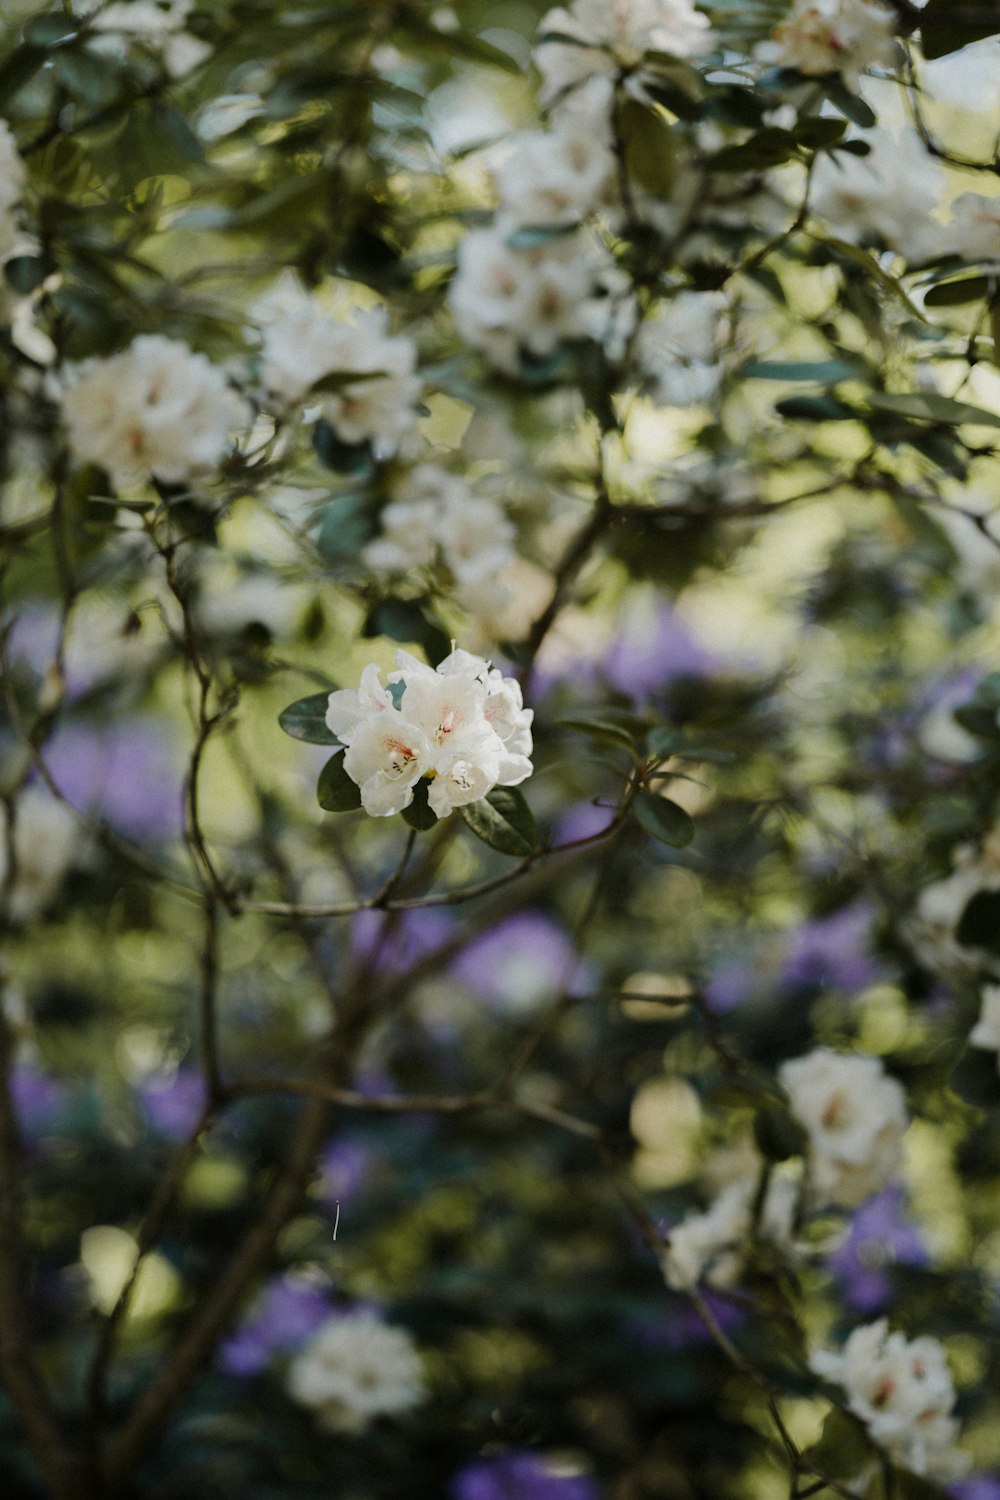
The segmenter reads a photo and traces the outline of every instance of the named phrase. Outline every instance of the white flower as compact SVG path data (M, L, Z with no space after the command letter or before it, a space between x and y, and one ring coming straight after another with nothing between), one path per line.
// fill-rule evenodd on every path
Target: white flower
M326 718L327 726L345 744L344 769L360 788L362 805L372 816L388 816L410 806L418 779L429 778L428 803L439 819L455 808L484 798L497 785L516 785L531 774L531 710L522 709L519 686L480 658L456 649L434 670L401 650L397 652L398 670L389 675L390 688L383 686L378 668L372 664L364 670L359 691L340 690L330 695Z
M967 261L995 261L1000 259L1000 196L989 196L972 192L959 194L951 204L951 220L939 233L939 251L958 254Z
M448 503L443 507L438 524L438 534L445 560L459 584L472 584L496 575L511 559L516 531L499 504L489 498L470 496L457 503Z
M291 406L305 398L316 383L330 376L358 374L358 381L346 380L333 394L317 396L322 403L322 414L345 443L372 442L378 457L391 457L418 420L415 405L421 390L415 345L406 337L389 335L387 310L381 307L356 312L351 323L330 318L313 299L300 295L296 304L264 324L261 363L261 381L279 406Z
M558 7L544 14L539 27L540 41L533 56L543 80L541 99L547 106L593 77L612 80L623 68L635 66L644 52L657 51L684 58L709 51L714 40L708 18L695 9L690 0L574 0L568 8ZM544 40L547 33L574 38L574 43Z
M804 1128L808 1136L811 1183L821 1201L844 1207L855 1207L884 1186L902 1161L902 1137L909 1123L903 1089L897 1081L887 1076L879 1058L860 1054L841 1054L821 1046L805 1056L783 1063L778 1076L788 1095L792 1114Z
M793 68L810 77L839 73L850 87L857 87L862 73L875 64L890 65L895 57L894 28L896 17L892 9L876 0L797 0L792 11L774 30L774 42L762 44L757 53L764 60Z
M854 1330L841 1351L818 1350L808 1361L814 1372L845 1390L848 1407L865 1425L870 1435L896 1462L915 1473L945 1480L960 1476L968 1466L967 1458L952 1447L958 1432L958 1422L951 1414L956 1396L943 1345L928 1335L909 1341L902 1332L889 1333L886 1318Z
M103 33L92 44L94 50L121 56L127 41L136 41L159 52L171 77L179 78L191 71L210 55L211 49L207 43L184 30L185 23L193 7L193 0L124 0L124 3L113 3L98 10L90 22L92 32Z
M1000 985L985 985L981 993L981 1011L979 1019L969 1035L969 1043L975 1047L997 1051L1000 1055ZM1000 1068L1000 1056L998 1056L998 1068Z
M663 301L641 326L635 344L636 357L640 366L652 380L656 399L667 405L686 406L711 399L721 383L722 369L719 359L720 344L727 330L727 300L722 293L685 291L668 301Z
M514 375L518 373L520 349L540 359L551 355L562 341L588 334L599 270L595 244L576 232L531 248L514 250L508 243L508 231L501 225L467 233L458 247L457 270L449 292L449 302L459 335L497 367Z
M186 343L159 335L138 336L128 349L110 357L89 359L68 372L62 403L72 451L78 463L94 462L107 470L117 488L128 487L152 476L166 482L183 482L214 466L226 455L233 431L248 424L252 415L248 404L229 387L223 374L202 354L193 352Z
M19 153L14 135L6 121L0 118L0 215L6 214L21 200L27 177L26 167Z
M294 1400L314 1411L323 1426L335 1432L360 1433L375 1417L400 1415L418 1405L424 1397L422 1362L407 1331L386 1325L374 1313L362 1310L331 1316L290 1363L287 1375L288 1392Z
M934 509L933 518L945 533L957 559L955 577L962 589L977 601L985 613L991 612L1000 593L1000 516L993 498L988 494L977 490L965 489L960 495L958 508L942 505ZM998 252L1000 252L1000 231L998 231Z
M12 923L23 924L35 918L54 901L81 842L80 823L69 808L38 787L27 787L18 794L14 807L13 836L11 840L7 809L0 803L0 889L3 893L0 908ZM10 867L11 842L13 846L13 873Z
M751 1179L730 1183L723 1189L704 1213L691 1215L670 1231L668 1247L663 1256L663 1270L668 1284L675 1290L689 1289L704 1280L717 1287L731 1284L740 1274L750 1247L756 1185ZM758 1229L759 1237L785 1250L791 1248L795 1215L800 1185L793 1177L774 1173L768 1183Z
M587 119L570 114L562 116L552 130L526 132L515 139L513 151L493 173L500 198L500 208L504 221L514 227L541 226L568 226L577 223L603 202L614 179L615 159L607 137Z
M813 176L810 197L812 210L827 221L839 237L855 245L877 240L916 263L934 254L942 231L931 217L940 199L943 173L924 147L916 131L909 128L900 135L878 128L866 131L862 139L872 148L866 157L848 156L838 153L819 155Z

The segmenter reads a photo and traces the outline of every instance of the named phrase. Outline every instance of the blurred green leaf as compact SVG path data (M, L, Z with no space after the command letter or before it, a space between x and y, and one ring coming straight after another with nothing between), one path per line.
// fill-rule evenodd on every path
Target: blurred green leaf
M340 812L355 810L361 806L360 788L349 776L344 766L344 754L338 753L328 760L320 774L317 786L317 797L320 805L325 811Z

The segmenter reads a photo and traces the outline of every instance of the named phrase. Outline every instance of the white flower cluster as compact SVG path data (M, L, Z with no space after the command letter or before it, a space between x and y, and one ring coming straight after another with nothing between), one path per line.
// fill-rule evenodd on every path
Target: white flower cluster
M926 886L920 891L913 919L908 925L910 939L922 960L934 969L964 967L981 957L982 950L957 942L956 931L966 908L977 893L1000 891L1000 826L992 828L979 847L972 844L960 846L955 855L955 867L951 874Z
M459 336L501 370L516 375L522 350L539 360L551 356L564 340L592 337L604 342L615 337L615 294L621 292L620 279L609 256L596 239L581 229L540 244L519 248L510 245L510 229L499 221L495 226L472 231L459 244L456 274L449 292L450 307ZM611 294L602 297L602 287Z
M290 1363L286 1382L291 1398L314 1411L321 1425L334 1432L359 1433L376 1417L400 1415L418 1405L424 1395L421 1360L407 1331L389 1326L371 1311L361 1310L331 1316Z
M12 831L6 808L0 803L0 910L11 923L21 925L39 916L55 899L80 846L81 830L79 822L70 809L38 787L28 786L15 799Z
M668 1284L675 1290L690 1289L704 1279L715 1287L733 1283L742 1270L751 1241L756 1184L751 1180L740 1180L725 1187L704 1213L691 1215L670 1231L668 1246L663 1257L663 1269ZM791 1248L800 1185L793 1177L775 1174L771 1178L767 1187L757 1229L758 1237L784 1250Z
M879 1058L860 1054L840 1054L822 1046L802 1057L783 1063L778 1076L789 1098L791 1112L807 1133L811 1187L821 1202L852 1209L884 1186L902 1163L902 1138L909 1124L904 1091L898 1082L887 1075Z
M570 7L558 7L544 14L539 27L540 40L533 57L543 80L542 103L549 106L594 79L601 80L608 103L615 77L626 69L634 69L644 53L654 51L685 58L710 51L714 41L709 20L688 0L600 0L574 0Z
M14 136L7 122L0 118L0 264L16 251L19 234L16 211L22 198L27 176L25 165L18 151Z
M410 339L388 333L388 314L383 306L355 312L351 321L340 321L329 315L317 301L302 293L270 320L265 315L261 359L261 382L280 410L306 399L314 386L330 377L357 375L358 380L345 379L332 393L318 392L315 398L325 418L343 442L352 444L370 441L378 458L392 457L418 420L415 406L421 392L416 348Z
M557 228L575 225L608 199L615 175L615 159L606 125L577 114L564 112L550 129L525 132L515 138L512 151L492 172L500 200L500 215L504 226L513 229L539 226Z
M967 1458L953 1447L958 1431L958 1422L951 1414L956 1394L941 1342L927 1335L909 1341L901 1332L889 1333L886 1318L853 1330L841 1351L820 1350L813 1353L809 1363L814 1372L845 1390L849 1410L863 1422L872 1438L896 1462L915 1473L945 1480L960 1476L968 1466Z
M430 779L428 802L439 819L457 807L481 800L496 786L517 786L532 773L532 710L523 709L519 685L483 659L456 648L435 670L401 650L397 653L398 671L389 674L385 687L377 665L365 667L358 690L341 690L331 693L325 720L330 730L345 744L344 769L360 788L362 805L372 816L389 816L411 805L416 784L423 776Z
M475 495L464 480L433 464L419 464L395 485L391 502L380 511L381 534L362 549L362 557L367 566L377 571L402 573L442 561L454 579L453 598L475 615L500 607L508 595L501 576L514 559L515 530L500 504L489 498Z
M940 232L940 251L958 254L968 262L1000 261L1000 197L965 191L951 202L951 220Z
M635 342L635 353L639 365L651 381L654 399L664 404L682 407L710 400L719 388L723 372L720 360L721 345L728 329L727 300L722 292L682 291L670 300L663 300L642 324Z
M862 138L870 148L868 156L846 158L840 153L818 155L810 195L811 211L829 222L839 237L855 245L877 241L916 264L938 252L941 230L932 217L942 192L942 173L913 128L897 134L881 127L866 131ZM1000 233L996 245L1000 252Z
M193 0L139 0L118 0L95 11L90 24L94 36L90 44L91 50L122 57L129 42L136 42L159 54L168 73L174 78L180 78L190 72L210 55L210 45L185 30L186 23L195 6Z
M877 0L797 0L788 17L775 28L773 42L762 44L757 53L763 60L794 68L809 77L839 73L847 85L857 88L862 73L874 65L890 65L895 57L894 28L896 18L893 9Z
M142 335L117 355L87 360L68 371L62 402L72 455L81 463L94 462L107 470L117 488L128 487L153 477L168 483L184 482L217 464L227 452L234 431L249 424L252 414L248 403L229 386L224 375L202 354L193 352L185 342L158 335Z

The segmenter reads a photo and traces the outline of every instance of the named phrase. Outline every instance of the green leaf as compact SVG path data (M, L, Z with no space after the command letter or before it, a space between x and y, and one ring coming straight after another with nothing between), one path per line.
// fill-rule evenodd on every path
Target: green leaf
M854 363L847 360L828 360L811 362L755 361L745 366L742 372L745 378L787 381L815 381L827 385L831 385L847 379L857 378L858 370Z
M342 812L355 810L361 806L360 788L349 776L344 766L344 757L341 752L328 759L320 774L317 787L317 797L320 805L325 811Z
M27 44L15 49L0 66L0 109L4 108L7 104L35 75L47 59L48 54L46 48L39 45Z
M427 831L435 827L439 820L434 810L430 807L428 799L429 783L426 778L421 778L415 783L413 800L408 806L402 809L401 816L409 826L419 831Z
M555 721L558 727L574 730L597 739L608 741L625 747L631 752L635 753L636 745L634 737L624 728L607 720L578 716L568 716Z
M840 141L847 127L847 121L817 116L800 119L794 131L794 138L803 147L814 150L827 148Z
M53 60L53 67L60 81L69 90L95 108L102 108L117 99L121 90L122 76L119 66L113 60L79 47L56 51Z
M741 144L723 148L709 158L709 163L715 170L741 172L764 170L780 165L798 156L799 147L795 137L790 132L774 126L766 126Z
M1000 891L990 890L979 890L969 901L963 910L955 932L956 941L964 946L983 948L993 953L1000 953Z
M4 278L13 290L23 295L27 295L41 285L53 267L52 262L45 257L25 256L16 256L6 261L3 266Z
M803 1153L806 1145L806 1134L803 1128L794 1118L786 1106L769 1103L757 1110L753 1124L754 1137L759 1150L766 1160L773 1162L781 1162Z
M991 289L991 279L984 276L975 276L956 280L940 282L929 288L924 296L924 306L950 306L961 305L984 299Z
M868 405L879 411L884 411L907 418L951 425L967 423L1000 428L1000 415L967 403L931 393L896 394L873 392L866 397Z
M997 1054L994 1050L969 1046L953 1070L949 1081L952 1090L967 1102L981 1108L991 1109L1000 1107L1000 1077Z
M867 1464L871 1455L871 1447L862 1424L855 1418L836 1408L827 1415L820 1440L804 1454L812 1467L831 1478L844 1479L853 1477Z
M34 17L26 25L24 31L26 41L34 46L41 48L55 47L70 40L76 35L79 28L78 24L70 15L50 13Z
M859 414L855 409L835 397L828 396L812 396L792 397L776 403L775 409L780 415L794 419L814 421L856 420Z
M404 644L416 643L422 647L430 662L437 663L450 653L451 639L420 601L388 597L377 602L370 611L362 627L362 634L367 638L387 636Z
M516 857L526 857L536 849L538 842L537 828L530 808L520 791L514 787L496 787L484 799L459 807L458 812L471 831L486 844L499 852Z
M674 184L676 147L671 126L655 107L644 105L633 98L625 98L618 106L616 112L616 132L621 145L628 178L658 197L669 195Z
M920 14L920 30L923 55L929 60L949 54L971 43L1000 33L1000 18L994 0L930 0Z
M358 444L344 443L336 434L332 426L324 419L320 419L314 427L312 441L315 454L325 466L336 472L354 475L366 475L372 472L373 466L370 446L367 442Z
M852 122L862 128L869 129L876 125L877 117L865 101L848 90L839 77L835 76L824 80L824 87L828 100Z
M908 295L897 279L884 270L867 250L834 237L827 236L811 231L813 238L818 242L826 245L837 254L864 269L879 285L882 289L899 301L911 316L918 321L925 324L929 321Z
M330 563L357 562L361 548L376 535L377 523L372 498L367 492L354 492L336 497L320 511L320 524L316 540L318 551Z
M633 810L637 821L648 834L671 847L682 848L690 844L694 836L695 826L692 817L677 804L667 799L645 792L638 792L633 805Z
M330 692L321 692L304 697L292 703L279 714L278 723L285 733L295 739L309 743L328 745L336 745L342 743L326 724L325 716Z

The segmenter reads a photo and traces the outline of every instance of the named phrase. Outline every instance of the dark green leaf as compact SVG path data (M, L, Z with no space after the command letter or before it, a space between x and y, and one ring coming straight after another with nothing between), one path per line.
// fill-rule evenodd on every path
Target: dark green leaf
M412 802L402 810L401 816L409 826L419 831L427 831L435 827L439 820L436 814L429 804L428 798L429 784L426 778L420 778L413 788L414 794Z
M462 806L458 810L463 820L475 835L492 848L502 853L516 857L525 857L534 851L538 842L537 829L533 815L521 792L516 787L496 787L485 799Z
M790 132L774 126L766 126L741 144L723 148L710 157L710 164L715 170L742 172L765 170L781 164L798 156L799 148L796 139Z
M639 792L632 807L637 821L644 830L659 841L675 848L682 848L691 843L695 832L695 825L690 815L677 804L665 798L645 792Z
M52 267L51 262L42 257L28 256L17 256L5 261L3 268L4 277L13 290L26 296L42 283Z
M802 1127L794 1118L786 1106L768 1103L757 1110L753 1123L754 1137L759 1150L767 1161L780 1162L802 1154L806 1145L806 1134Z
M370 445L366 443L346 443L338 438L332 426L324 419L319 419L313 430L313 448L322 463L336 472L357 475L371 473L373 466Z
M928 289L924 296L925 306L950 306L966 304L985 298L989 292L991 284L990 279L984 276L975 276L956 280L940 282Z
M426 607L417 601L390 597L377 602L370 611L362 628L362 633L367 639L385 635L404 644L417 643L424 649L429 661L435 663L447 656L451 648L451 642L446 632L426 611Z
M26 44L14 50L0 66L0 109L4 108L9 101L32 79L46 60L48 54L45 46Z
M330 692L321 692L296 700L279 714L278 721L282 729L293 738L310 743L332 745L341 743L336 735L328 728L325 718Z
M754 361L744 367L743 374L746 378L788 381L815 381L829 386L840 381L857 377L859 371L852 362L845 360L827 360L810 362Z
M852 407L832 396L812 396L792 397L777 403L775 409L781 415L795 419L814 421L833 421L857 419L858 414Z
M994 0L930 0L920 15L920 29L922 49L925 57L930 60L954 52L971 43L1000 33L1000 18Z
M580 716L568 716L555 721L559 727L575 730L592 737L621 745L634 753L636 747L634 738L627 730L616 724L602 719L597 719Z
M862 128L869 129L876 125L877 121L876 115L864 100L849 91L838 76L824 79L824 86L827 97L850 121Z
M54 70L66 88L95 108L100 108L114 101L120 93L122 81L120 69L114 61L99 54L92 53L83 48L67 48L56 52L53 61Z
M67 41L74 37L78 30L78 23L70 16L65 14L47 13L29 20L25 27L24 34L27 42L39 48L51 48Z
M327 504L320 513L320 522L316 546L325 560L333 563L358 562L360 550L377 532L377 521L371 496L364 492L339 496Z
M915 305L897 279L884 270L872 254L863 248L842 240L813 232L813 237L818 243L825 244L838 255L860 267L886 292L897 300L915 320L926 324L928 321L923 312Z
M836 1408L827 1415L819 1442L804 1454L812 1467L831 1478L844 1479L853 1477L867 1464L871 1456L871 1448L863 1426L857 1419Z
M895 394L874 392L866 398L869 405L879 411L884 411L907 418L953 425L967 423L1000 428L1000 415L967 403L932 393Z
M627 97L620 103L616 112L616 128L629 178L655 196L667 196L671 192L675 176L676 147L670 125L654 106L648 106Z
M996 1050L969 1046L951 1073L950 1083L952 1090L969 1103L981 1108L992 1109L1000 1106L1000 1075Z
M984 948L993 953L1000 953L1000 891L982 890L974 895L964 908L955 932L956 940L964 946Z
M351 811L361 806L360 788L349 776L344 766L344 756L339 752L328 760L320 774L317 787L317 796L320 806L325 810L333 812Z
M794 130L794 137L801 146L815 150L831 146L842 137L847 127L846 121L833 119L826 117L813 116L800 119Z

